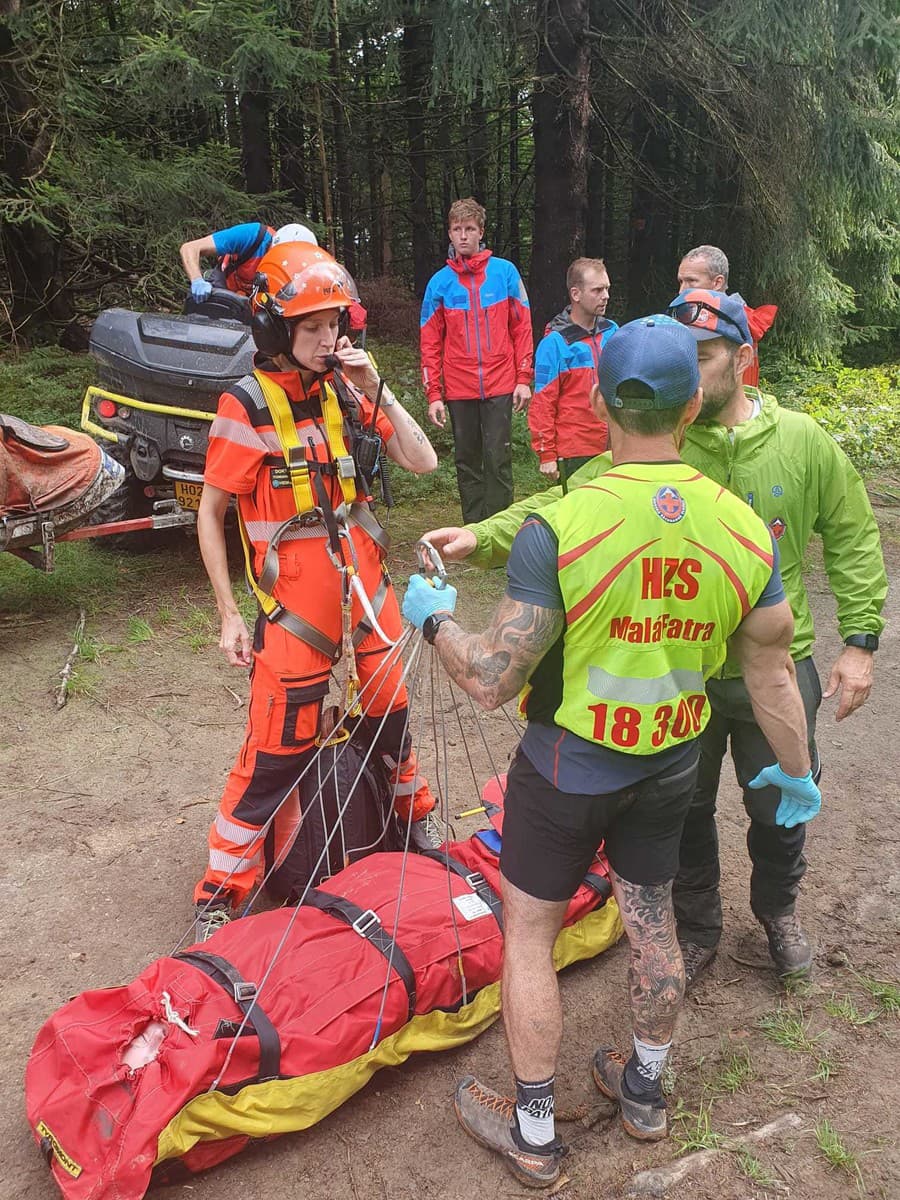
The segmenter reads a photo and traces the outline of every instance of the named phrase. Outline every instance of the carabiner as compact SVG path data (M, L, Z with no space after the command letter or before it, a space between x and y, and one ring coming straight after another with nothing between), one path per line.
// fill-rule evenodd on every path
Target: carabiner
M436 575L438 582L433 585L440 590L446 586L447 573L439 553L431 543L423 538L416 543L416 550L418 565L422 573L427 576Z

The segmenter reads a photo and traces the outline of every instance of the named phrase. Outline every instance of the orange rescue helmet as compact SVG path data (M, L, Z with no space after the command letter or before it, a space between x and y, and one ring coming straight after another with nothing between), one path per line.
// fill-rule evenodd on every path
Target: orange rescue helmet
M253 312L263 310L287 319L295 319L317 311L348 308L359 299L357 288L350 274L324 249L306 242L291 242L271 246L259 263L254 291L250 298Z

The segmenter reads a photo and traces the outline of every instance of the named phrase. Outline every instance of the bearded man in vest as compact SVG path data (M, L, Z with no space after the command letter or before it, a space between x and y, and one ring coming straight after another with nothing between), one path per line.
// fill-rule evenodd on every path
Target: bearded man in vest
M791 823L814 816L822 802L811 776L804 710L789 652L794 621L781 584L776 544L770 532L746 504L679 459L684 431L700 411L702 400L695 343L687 330L663 315L628 323L605 346L591 398L597 419L608 421L613 465L605 474L523 522L509 555L507 592L484 634L466 634L453 617L456 592L413 575L402 611L428 638L449 675L484 707L493 709L523 690L527 728L510 769L505 800L501 866L505 932L503 1015L515 1079L515 1100L466 1077L456 1089L458 1121L475 1140L500 1154L520 1183L541 1188L557 1180L564 1148L554 1130L554 1080L563 1024L552 950L569 902L603 841L631 954L629 981L634 1047L629 1057L603 1046L593 1054L593 1077L600 1091L618 1101L625 1130L636 1138L655 1141L668 1133L661 1078L685 988L671 896L682 826L695 787L699 736L710 715L703 682L723 663L728 647L739 655L754 708L777 758L761 771L754 785L770 783L781 790L780 820Z
M386 538L369 505L372 480L364 475L357 441L376 433L391 461L419 475L436 469L436 455L422 430L382 381L365 351L353 346L340 330L356 294L350 276L327 252L307 243L295 242L273 247L260 262L252 328L258 351L255 371L222 396L211 428L198 521L199 546L221 617L220 646L232 666L252 669L247 732L210 831L208 866L195 891L198 942L226 923L257 882L267 825L279 809L274 825L276 847L296 828L296 814L278 808L310 758L321 731L322 708L332 668L342 655L345 635L341 609L351 561L356 575L350 613L364 727L390 774L398 817L411 823L411 843L429 849L441 840L430 824L435 799L417 771L408 733L407 693L402 683L402 663L391 645L401 634L399 607L384 565ZM252 637L236 605L227 559L224 520L232 496L236 496L249 583L261 607ZM370 605L368 616L357 591L360 583Z

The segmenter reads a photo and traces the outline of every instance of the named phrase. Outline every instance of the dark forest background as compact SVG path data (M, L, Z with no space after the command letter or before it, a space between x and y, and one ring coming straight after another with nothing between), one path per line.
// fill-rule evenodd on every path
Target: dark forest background
M453 198L473 194L488 207L487 243L522 269L539 325L563 303L565 266L579 253L606 257L614 284L611 312L617 319L662 306L674 295L676 265L685 250L703 241L720 245L733 261L731 286L752 303L778 303L777 341L785 353L825 360L850 349L875 361L896 355L900 305L900 0L276 0L0 0L0 337L20 347L47 339L75 345L87 320L109 304L177 308L186 286L176 252L181 241L244 220L308 220L376 299L381 320L406 321L446 251L446 211Z

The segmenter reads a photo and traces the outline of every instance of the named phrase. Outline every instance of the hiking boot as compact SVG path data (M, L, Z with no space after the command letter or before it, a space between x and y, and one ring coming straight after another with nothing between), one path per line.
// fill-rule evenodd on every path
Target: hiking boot
M443 824L432 809L420 820L411 823L410 829L409 846L415 851L420 852L439 849L443 845L446 838Z
M196 906L195 927L195 943L205 943L217 932L231 922L233 918L230 906L226 902L217 901L209 903L201 903Z
M515 1122L515 1103L480 1084L472 1075L462 1078L456 1089L454 1104L456 1115L464 1130L477 1142L500 1155L508 1168L518 1181L528 1187L543 1188L552 1185L560 1176L560 1160L568 1151L558 1137L545 1146L532 1147L526 1143L520 1146L521 1137Z
M684 964L685 978L685 991L689 991L697 979L708 967L718 951L716 946L708 947L691 942L681 942L680 947Z
M595 1052L592 1067L592 1073L595 1084L603 1094L619 1103L623 1125L627 1133L638 1140L659 1140L667 1136L666 1103L662 1096L661 1089L657 1095L644 1098L634 1098L627 1089L624 1073L627 1058L610 1047L602 1047Z
M802 979L809 974L812 963L812 947L795 914L791 913L773 917L758 917L766 933L771 957L780 978Z

